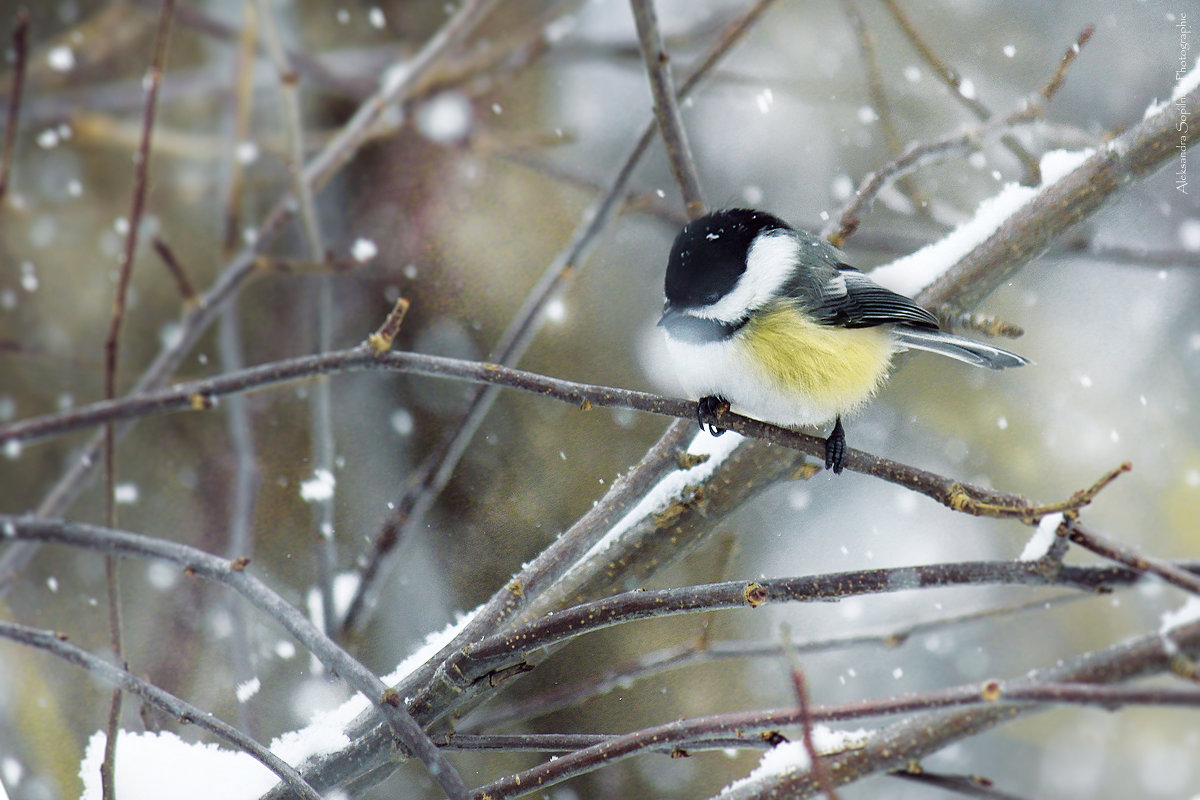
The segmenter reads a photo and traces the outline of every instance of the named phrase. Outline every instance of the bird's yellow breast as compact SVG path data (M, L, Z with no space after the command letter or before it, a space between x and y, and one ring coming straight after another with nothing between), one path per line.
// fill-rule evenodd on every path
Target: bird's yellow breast
M775 384L777 390L839 413L846 413L861 405L875 393L887 373L895 347L886 327L847 328L824 325L808 320L789 303L779 303L752 316L739 334L743 344L751 351L752 360L762 371L764 380Z

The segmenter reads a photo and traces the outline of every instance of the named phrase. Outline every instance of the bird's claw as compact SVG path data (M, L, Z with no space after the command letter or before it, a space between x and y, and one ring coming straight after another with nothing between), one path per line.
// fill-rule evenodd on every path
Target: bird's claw
M729 409L729 403L721 397L711 395L700 398L697 405L697 419L701 430L707 429L711 436L719 436L724 433L725 429L715 425L718 416Z
M838 416L833 429L825 442L825 466L827 470L832 469L835 474L839 474L843 471L846 452L846 439L840 416Z

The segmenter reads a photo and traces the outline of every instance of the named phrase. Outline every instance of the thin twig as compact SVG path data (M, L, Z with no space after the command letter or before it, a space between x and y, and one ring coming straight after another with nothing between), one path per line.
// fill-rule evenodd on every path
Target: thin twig
M1142 120L1102 146L1080 166L1039 191L1037 195L1002 222L991 234L922 292L916 299L927 307L950 304L963 308L972 307L993 287L1006 280L1023 265L1047 249L1056 238L1095 212L1121 190L1152 173L1168 158L1177 158L1185 150L1171 149L1180 145L1177 132L1180 108L1200 107L1200 90L1200 86ZM1200 137L1190 137L1185 145L1190 149Z
M282 45L275 19L267 0L256 0L255 5L263 34L263 42L277 72L279 95L282 108L282 123L287 139L286 169L291 181L292 192L297 199L302 229L308 246L309 255L315 262L324 259L325 247L313 196L313 187L304 179L301 168L304 162L305 145L298 87L299 77L292 67L289 57Z
M878 117L883 134L885 147L889 157L896 158L901 154L902 143L894 113L883 87L882 72L876 51L874 38L854 0L842 0L843 9L846 14L856 38L866 68L868 92L872 109ZM913 213L928 213L928 201L912 178L906 173L897 179L897 186L913 206Z
M465 734L455 732L433 737L434 742L443 749L465 751L536 752L567 752L611 742L617 738L617 734ZM724 749L763 750L772 746L762 738L745 738L732 735L727 737L717 737L693 740L686 745L686 753ZM645 752L666 753L677 757L683 749L677 744L672 743L656 747L647 747Z
M688 216L694 218L704 213L705 206L694 159L682 120L671 71L669 56L662 41L653 0L631 0L640 47L653 98L654 112L672 172L681 191Z
M2 204L8 187L9 176L19 125L19 115L25 80L26 67L28 62L29 16L27 9L22 7L17 10L12 31L12 43L14 56L12 72L12 81L10 86L2 149L0 149L0 204Z
M274 13L266 0L255 0L264 41L278 74L283 126L287 134L288 148L285 164L292 183L292 191L298 202L300 221L310 260L320 263L325 257L324 238L311 187L303 178L300 168L304 161L305 145L297 76L281 43ZM321 623L327 634L338 628L333 586L338 560L334 525L336 493L330 490L312 501L315 527L314 544L316 567L316 584L322 606ZM309 395L312 469L315 474L333 477L335 470L335 444L333 428L331 389L327 380L318 380ZM332 287L328 276L318 276L307 281L314 290L312 300L312 347L315 354L331 349L334 311ZM330 486L335 487L337 482L330 480Z
M789 628L785 624L781 629L782 649L787 659L788 669L796 699L802 732L802 739L810 764L818 783L829 800L838 800L838 795L813 740L813 721L810 714L810 702L807 681L798 654L792 646Z
M1002 792L994 788L991 781L982 777L970 775L952 775L930 772L917 762L908 767L889 772L887 776L905 780L928 787L938 788L962 797L976 798L980 800L1027 800L1025 798Z
M160 236L155 235L152 240L153 248L174 280L181 296L185 303L192 304L196 299L196 293L191 283L187 277L185 269L176 257L169 245Z
M1085 656L1015 681L989 681L903 696L813 707L809 712L813 721L843 721L948 708L950 713L1000 716L1008 720L1023 712L1043 710L1056 705L1078 705L1105 708L1133 705L1200 708L1200 692L1193 689L1146 688L1072 683L1072 675L1084 674L1091 665ZM708 739L733 735L746 738L800 723L804 713L796 707L746 712L734 712L672 722L613 737L478 788L472 797L493 800L522 796L641 753L659 751L669 746L686 748ZM765 785L740 785L721 796L743 800L761 797L759 791L770 786L785 791L772 797L807 797L822 791L810 770L764 777ZM849 779L838 770L871 759L904 767L903 754L890 750L885 740L877 747L851 747L842 752L822 755L832 780L844 785ZM1161 667L1164 657L1159 646L1157 653L1145 652L1159 645L1156 634L1127 645L1119 645L1096 656L1110 661L1135 647L1141 660L1135 665L1144 671ZM1199 647L1200 630L1191 625L1187 638L1189 650ZM917 715L895 725L914 727L930 715ZM1107 681L1125 681L1136 675L1119 673ZM804 794L796 793L796 787L803 787ZM943 732L930 730L931 737Z
M1175 586L1196 595L1200 595L1200 578L1193 574L1161 559L1141 553L1128 546L1097 534L1085 528L1080 523L1076 513L1067 514L1060 526L1060 535L1089 551L1142 573L1154 575Z
M1115 696L1127 692L1140 696L1151 692L1157 700L1191 706L1190 699L1168 689L1106 686L1161 672L1168 667L1172 655L1159 631L1030 672L1021 678L1003 682L990 681L976 688L989 705L974 708L930 710L870 732L866 746L828 757L830 774L840 786L877 773L904 768L909 764L952 743L1045 707L1039 704L1055 694L1070 702L1087 697L1088 704L1106 708L1118 705ZM810 771L775 776L729 793L728 800L751 800L768 791L779 797L809 798L821 791ZM1192 655L1200 645L1200 622L1172 629L1171 633L1180 650ZM1005 701L1025 697L1034 704L1010 704ZM1113 702L1103 702L1106 694ZM818 709L813 718L821 718Z
M785 655L785 646L754 640L722 640L716 642L669 648L645 654L633 664L608 670L582 679L577 683L547 688L530 697L510 702L500 710L487 708L474 714L459 730L487 730L519 720L528 720L547 715L619 689L627 689L641 679L692 666L733 659L775 659ZM1061 595L1051 600L1040 599L1009 607L990 608L970 613L920 622L878 634L861 634L792 643L790 648L797 654L816 653L867 646L896 648L919 636L957 626L1033 610L1043 611L1051 604L1072 603L1087 599L1090 595L1075 593ZM1129 569L1121 573L1105 567L1104 577L1089 583L1114 587L1132 585L1140 580L1139 573Z
M228 511L229 534L224 553L228 558L251 557L254 551L253 521L261 478L247 397L242 395L230 396L223 409L234 463L232 474L231 500ZM231 658L234 674L239 683L254 678L248 622L244 605L229 598L228 606L231 620ZM218 357L223 372L237 371L244 366L241 324L236 306L228 305L223 309L217 332ZM253 732L258 723L254 716L246 712L246 702L237 705L239 728Z
M988 139L1016 125L1036 121L1036 109L1024 102L1006 118L993 120L981 126L975 126L938 138L912 144L899 155L865 176L860 183L853 197L845 206L825 227L822 233L831 243L840 247L859 226L861 212L871 204L884 186L924 166L942 161L959 154L976 150Z
M255 4L245 3L242 10L242 24L234 36L235 46L230 91L225 92L222 110L228 141L223 154L221 220L218 235L223 257L228 258L236 252L239 239L244 170L239 148L249 139L250 121L254 101L253 82L253 64L258 40ZM248 400L236 395L225 404L224 413L233 460L231 483L232 497L228 511L229 532L224 552L227 558L253 557L255 540L253 523L261 478ZM230 620L230 657L232 674L239 685L255 676L248 615L245 605L230 596L225 598ZM218 357L223 372L236 371L245 366L242 327L237 306L231 303L223 306L217 326ZM253 734L260 728L259 715L252 713L249 702L237 703L236 713L239 727Z
M248 754L274 773L288 786L302 797L311 800L320 800L320 795L291 766L236 727L121 668L91 654L68 642L66 635L50 631L37 629L5 621L0 621L0 637L45 651L85 670L92 676L121 690L133 694L173 718L187 724L194 724L222 739L237 749Z
M152 136L157 108L158 95L164 70L171 18L174 8L174 0L163 0L158 30L156 36L152 63L146 77L146 98L139 144L134 157L135 168L133 193L125 239L118 271L118 282L108 334L105 341L105 396L109 399L115 398L119 361L119 341L140 231L148 188L148 177ZM106 432L105 458L106 471L112 480L112 452L115 432Z
M1087 25L1072 45L1065 51L1054 74L1041 91L1043 98L1048 102L1055 96L1065 80L1068 72L1084 46L1086 45L1093 35L1095 29L1093 25Z
M945 313L944 319L949 329L960 332L967 331L974 331L990 337L1019 338L1024 335L1024 329L1010 321L991 315L969 312Z
M995 135L1010 148L1017 147L1020 151L1014 151L1026 166L1027 180L1040 175L1037 161L1025 162L1028 155L1008 133L1013 126L1033 122L1042 118L1047 104L1055 95L1073 61L1073 55L1091 36L1091 28L1087 28L1064 57L1046 85L1019 103L1014 111L1002 118L993 117L990 111L982 107L981 125L936 139L915 143L883 166L864 177L852 199L823 229L822 234L838 247L859 227L861 210L868 207L882 188L891 180L896 180L918 168L944 159L961 152L975 150ZM951 71L942 78L958 80L957 73L937 60L937 64ZM963 97L956 87L955 96Z
M206 13L199 7L192 5L184 5L177 10L177 25L220 42L232 42L240 49L250 44L249 57L253 58L260 48L265 50L265 45L258 43L253 32L255 25L251 13L243 14L241 26L235 26ZM307 82L326 90L360 101L370 94L370 88L363 90L363 82L343 75L340 70L330 69L323 58L317 58L299 49L287 49L285 54L297 71ZM149 8L155 0L132 0L139 6ZM244 8L250 11L253 7L253 3L245 3ZM234 69L240 74L240 67ZM249 28L250 36L246 35Z
M788 578L730 581L668 589L625 592L555 612L478 641L453 658L448 670L461 681L470 682L525 661L533 651L572 639L580 635L637 620L735 608L756 608L767 604L824 602L872 594L937 587L1007 585L1067 587L1094 592L1109 589L1119 574L1129 578L1129 573L1067 566L1049 576L1033 561L978 561L854 571Z
M235 252L240 238L243 181L245 172L239 153L242 146L249 138L251 115L254 101L253 82L253 64L257 43L258 16L253 3L245 3L243 7L243 23L236 35L237 44L233 61L232 90L226 93L226 112L230 141L224 157L226 181L222 209L222 252L227 258Z
M158 94L164 72L174 0L163 0L151 63L147 74L146 97L140 140L135 155L134 187L125 242L118 271L118 281L108 334L104 346L105 363L104 368L105 399L115 399L119 365L119 342L147 194L151 141L157 109ZM116 800L115 782L116 750L118 744L123 693L116 687L111 696L106 729L107 737L100 771L103 800ZM123 662L121 599L116 560L110 554L104 558L111 647L118 661ZM116 526L115 487L116 483L116 429L109 423L104 430L105 519L110 528Z
M409 301L401 296L396 302L384 321L376 331L368 337L367 342L368 347L377 354L389 351L401 327L404 318L410 306Z
M941 59L920 33L907 15L894 0L883 0L883 4L920 55L936 74L951 90L952 96L967 107L979 120L985 122L992 118L992 112L972 94L965 91L962 78L956 70ZM1041 182L1038 161L1010 134L1006 133L1001 136L1001 142L1009 149L1022 165L1025 171L1024 184L1033 186Z

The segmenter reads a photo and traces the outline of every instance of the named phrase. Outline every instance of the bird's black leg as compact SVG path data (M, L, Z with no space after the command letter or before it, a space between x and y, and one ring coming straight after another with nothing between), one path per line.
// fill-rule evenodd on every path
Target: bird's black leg
M697 406L697 418L702 432L706 427L712 436L718 436L725 432L725 429L719 427L714 424L717 417L717 412L728 408L728 402L722 398L714 395L700 397Z
M839 474L843 471L846 447L845 432L839 415L836 419L834 427L825 443L825 468L833 470L835 474Z

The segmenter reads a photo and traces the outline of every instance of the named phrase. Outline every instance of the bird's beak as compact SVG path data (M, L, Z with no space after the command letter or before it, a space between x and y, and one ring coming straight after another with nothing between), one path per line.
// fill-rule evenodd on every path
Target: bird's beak
M666 306L656 325L659 326L664 326L670 321L680 316L680 312L674 308L669 306Z

